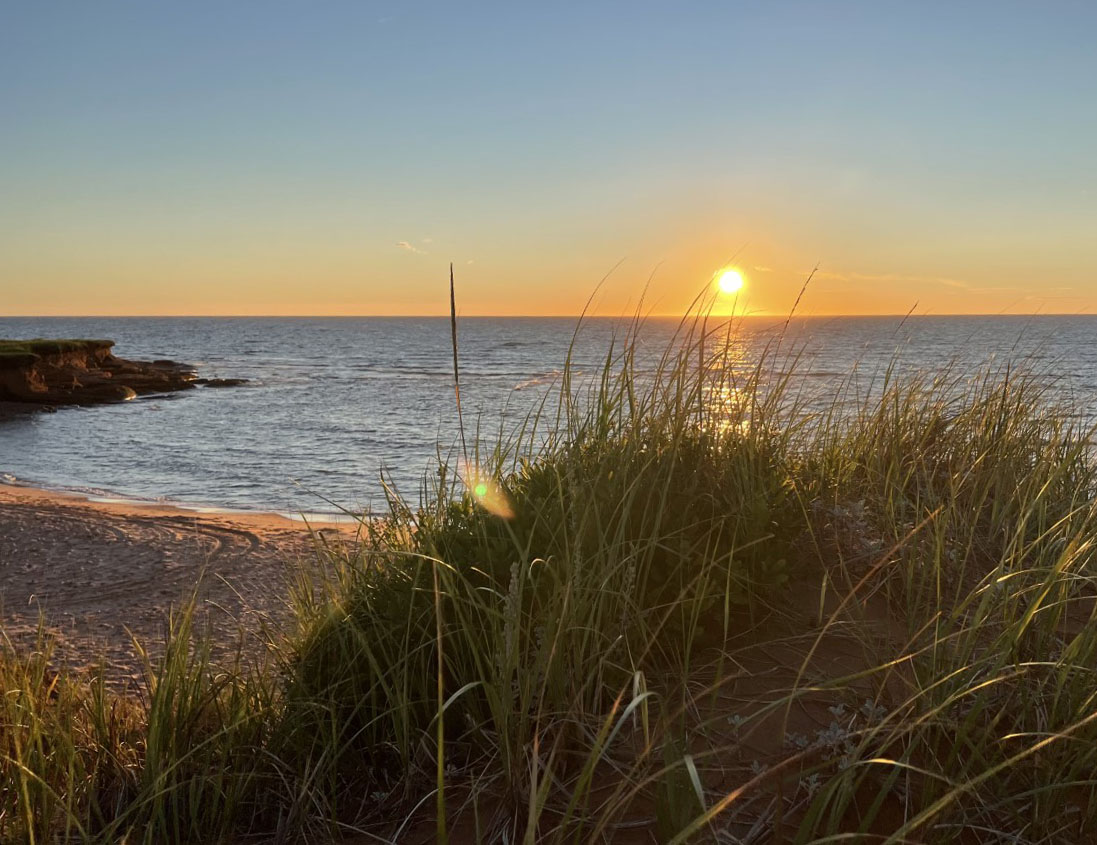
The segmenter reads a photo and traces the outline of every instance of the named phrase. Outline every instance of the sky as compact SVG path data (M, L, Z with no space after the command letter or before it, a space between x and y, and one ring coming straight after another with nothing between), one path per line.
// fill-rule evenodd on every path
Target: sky
M193 0L183 3L0 0L0 315L245 314L443 314L448 310L448 266L453 261L462 314L576 314L591 296L595 313L682 313L724 267L737 266L747 285L715 307L759 314L786 314L816 266L798 309L805 314L1097 313L1097 2L767 2L475 3Z

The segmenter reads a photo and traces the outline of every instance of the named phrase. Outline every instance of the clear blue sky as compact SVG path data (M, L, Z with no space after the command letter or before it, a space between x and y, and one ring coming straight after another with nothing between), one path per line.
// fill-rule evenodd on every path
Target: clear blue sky
M1097 2L917 2L593 3L24 2L0 2L0 313L439 313L447 307L442 286L449 260L456 261L466 313L575 313L599 279L623 257L601 301L608 310L625 307L653 271L656 310L680 309L731 258L747 277L746 299L753 310L779 312L790 305L807 269L822 266L805 306L819 313L906 311L914 303L931 312L1097 311Z

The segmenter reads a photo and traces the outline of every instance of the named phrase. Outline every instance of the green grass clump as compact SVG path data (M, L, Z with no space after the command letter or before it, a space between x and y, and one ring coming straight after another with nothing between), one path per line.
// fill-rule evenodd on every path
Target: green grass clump
M294 625L272 635L267 668L218 667L186 613L179 617L142 701L126 703L102 685L51 674L47 651L1 664L0 765L10 787L0 792L0 838L212 842L249 834L306 842L356 831L384 841L527 842L626 841L638 833L665 841L1089 842L1097 835L1097 577L1097 467L1074 409L1053 400L1047 378L1010 369L885 378L866 394L849 388L827 405L793 390L796 356L781 350L781 337L744 359L732 327L688 320L661 356L644 347L638 323L608 352L602 372L580 379L569 360L557 392L489 449L477 430L455 460L443 460L415 503L390 490L386 517L362 523L360 544L319 549L324 572L303 571L293 593Z
M120 695L108 687L102 674L59 674L51 668L52 641L40 632L36 649L19 654L8 643L0 659L0 842L159 842L210 841L239 827L241 818L258 811L246 801L260 793L255 782L261 772L252 756L263 745L263 733L272 712L264 673L243 673L241 664L222 668L211 659L209 639L193 634L194 606L189 604L170 623L165 654L146 670L146 694L138 699Z
M70 352L86 351L90 352L110 348L115 344L112 340L64 339L48 339L8 340L0 339L0 368L14 368L30 365L42 356Z
M336 771L332 748L353 770L369 759L382 783L422 773L422 739L442 717L450 764L484 766L488 748L502 789L531 790L531 743L546 743L562 758L582 760L590 749L583 733L611 716L623 691L646 675L686 675L699 646L721 644L737 623L735 616L785 583L799 516L779 427L760 426L749 438L738 427L712 424L707 378L682 382L669 402L665 375L640 376L627 346L589 395L562 394L558 423L539 441L536 418L515 441L471 462L493 490L480 496L453 486L445 472L415 511L394 499L390 519L374 527L364 556L343 562L329 592L308 602L309 625L291 665L290 706L297 709L292 722ZM657 366L669 375L686 362L669 357ZM753 408L756 420L774 409ZM500 502L514 517L499 516Z

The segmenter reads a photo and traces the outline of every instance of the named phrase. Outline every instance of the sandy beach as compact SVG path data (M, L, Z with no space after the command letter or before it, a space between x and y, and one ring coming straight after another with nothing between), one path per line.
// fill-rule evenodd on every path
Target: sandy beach
M55 661L71 668L93 667L103 660L110 681L125 686L140 679L140 665L133 638L155 653L162 639L170 609L187 600L198 587L201 620L216 630L215 642L221 649L233 649L240 624L253 631L267 618L285 615L287 577L292 567L315 560L315 540L305 523L274 514L201 513L168 506L93 502L77 496L27 487L0 484L0 623L7 638L20 649L33 646L40 620L56 641ZM312 523L310 528L326 543L354 542L354 526Z

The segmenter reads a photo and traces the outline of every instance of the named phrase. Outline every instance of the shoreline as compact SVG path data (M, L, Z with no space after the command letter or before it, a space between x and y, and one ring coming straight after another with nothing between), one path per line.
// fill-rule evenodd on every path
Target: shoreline
M230 506L170 500L151 500L132 497L108 491L100 491L51 485L47 482L24 480L8 473L0 472L0 502L4 501L5 490L26 490L68 501L72 500L137 509L163 509L174 514L192 514L247 519L254 517L276 517L301 525L356 525L360 517L351 514L316 511L294 512L274 509L252 508L235 508Z
M299 566L316 566L316 544L354 545L358 535L354 523L294 520L275 513L230 513L199 511L166 504L98 501L72 493L0 482L0 634L17 650L36 647L39 626L55 641L54 662L79 670L91 670L101 663L111 684L127 686L141 683L141 663L134 639L153 654L161 648L170 613L194 595L199 611L199 627L209 626L215 647L230 657L242 631L258 631L268 620L286 617L290 578Z

